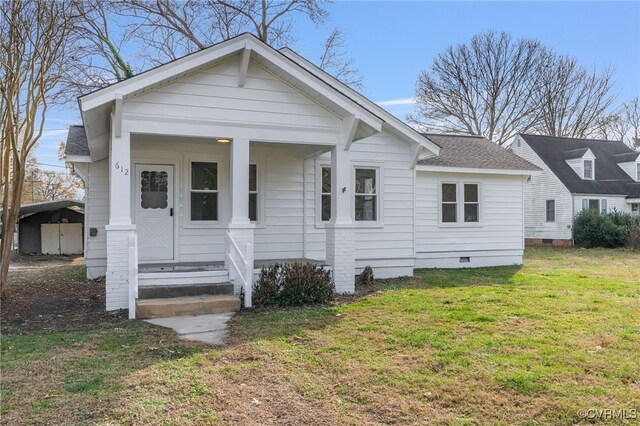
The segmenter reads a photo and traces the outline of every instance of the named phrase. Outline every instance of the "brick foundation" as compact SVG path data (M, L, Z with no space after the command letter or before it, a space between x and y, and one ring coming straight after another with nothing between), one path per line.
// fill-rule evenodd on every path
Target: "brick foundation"
M532 239L528 238L524 240L526 246L541 246L564 247L573 247L573 240L553 239L548 240L544 239Z

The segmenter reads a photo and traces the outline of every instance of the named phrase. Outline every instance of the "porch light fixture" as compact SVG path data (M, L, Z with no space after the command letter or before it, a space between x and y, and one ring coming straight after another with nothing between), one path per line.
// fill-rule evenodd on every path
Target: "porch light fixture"
M216 141L219 143L228 143L232 140L229 138L216 138Z

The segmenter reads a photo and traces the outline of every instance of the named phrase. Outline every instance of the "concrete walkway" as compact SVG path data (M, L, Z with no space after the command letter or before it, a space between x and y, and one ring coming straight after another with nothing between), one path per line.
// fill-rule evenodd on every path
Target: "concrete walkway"
M178 334L181 339L200 342L215 346L223 345L225 340L228 335L228 329L227 322L236 313L231 312L227 313L211 314L193 316L184 316L163 318L144 320L152 324L174 329Z

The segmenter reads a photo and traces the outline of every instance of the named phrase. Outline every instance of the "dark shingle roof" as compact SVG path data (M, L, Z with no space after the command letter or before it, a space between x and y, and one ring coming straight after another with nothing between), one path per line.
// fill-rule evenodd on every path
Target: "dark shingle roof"
M571 193L586 194L605 194L628 195L635 194L639 185L623 170L619 166L617 160L620 155L631 157L634 153L624 142L587 139L581 139L535 135L519 134L549 168L561 181ZM581 150L585 151L589 148L596 158L595 163L595 180L585 180L578 176L567 163L564 154L569 151Z
M65 208L72 207L77 207L84 208L84 202L76 200L55 200L53 201L49 201L41 202L30 204L26 204L21 206L18 214L19 218L41 212L46 211L53 211ZM0 214L2 211L0 209Z
M519 170L527 170L536 171L540 169L527 161L494 143L480 136L429 134L422 135L441 147L440 155L431 158L419 160L418 165L424 165L450 167L488 169Z
M85 156L89 156L90 152L87 140L85 131L84 126L80 125L73 125L69 127L66 145L65 153L66 155Z
M614 158L617 163L633 162L637 160L640 155L640 151L633 151L628 153L618 154L614 155Z
M589 150L589 148L584 148L580 149L577 149L563 152L563 157L566 161L566 159L571 159L582 158Z

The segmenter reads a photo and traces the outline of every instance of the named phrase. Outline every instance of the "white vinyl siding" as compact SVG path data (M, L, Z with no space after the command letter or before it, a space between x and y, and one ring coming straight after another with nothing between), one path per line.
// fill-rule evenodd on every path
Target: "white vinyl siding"
M516 263L521 260L523 250L523 217L522 213L523 193L523 176L480 175L470 174L462 177L449 173L439 173L418 171L416 177L416 266L433 267L440 265L447 267L472 266ZM439 218L441 207L439 192L443 183L458 182L458 199L460 204L464 200L461 187L465 181L478 184L482 225L476 224L462 223L458 226L439 226ZM470 257L470 262L460 265L460 257Z
M378 188L379 214L377 223L369 222L353 222L356 229L356 272L370 264L378 277L388 277L412 274L414 262L413 229L413 207L414 173L410 166L410 147L385 132L354 143L350 151L350 160L353 168L379 168ZM319 197L320 186L317 181L320 166L330 163L330 155L326 153L316 159L312 158L305 160L304 178L305 182L305 220L306 224L305 245L305 257L317 259L325 259L325 235L324 223L320 222Z
M536 175L532 175L530 180L524 185L525 197L524 205L525 225L525 237L531 239L549 239L570 240L572 236L573 215L579 211L574 209L572 195L556 176L548 168L542 160L529 146L525 141L518 137L517 142L511 145L510 149L516 154L528 161L541 168L542 172ZM551 194L555 200L555 222L546 222L546 201ZM582 176L580 166L578 170L574 169L578 175ZM581 164L582 160L578 159L577 164Z
M109 184L108 161L107 159L88 164L85 191L86 195L85 204L85 255L87 270L87 277L90 279L105 275L106 271L106 236L105 227L108 223L109 219ZM96 228L97 232L96 236L90 236L90 228Z

